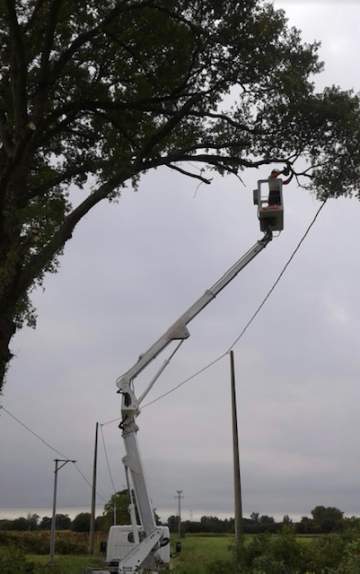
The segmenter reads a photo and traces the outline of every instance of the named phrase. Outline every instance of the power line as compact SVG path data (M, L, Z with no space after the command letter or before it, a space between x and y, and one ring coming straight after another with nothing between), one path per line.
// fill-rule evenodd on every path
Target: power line
M107 468L110 479L113 489L114 495L117 491L117 490L114 482L110 464L106 445L102 427L103 425L100 424L100 428L102 440L104 451Z
M90 481L84 474L80 469L76 462L74 465L74 466L77 471L83 479L88 485L92 490L92 484ZM103 494L97 490L96 491L97 496L103 500L105 502L107 502L108 498Z
M326 204L327 198L321 204L301 238L285 264L271 287L255 311L245 325L238 336L234 340L228 349L223 353L190 376L173 387L166 392L160 395L144 405L143 408L147 407L155 403L169 395L187 383L213 366L223 358L234 348L244 335L271 296L273 292L284 275L291 262L294 258L311 229L315 223L321 211Z
M227 352L220 355L216 358L194 373L190 376L173 387L164 393L155 398L151 401L145 404L142 408L145 408L151 405L175 391L196 377L204 372L217 363L226 356Z
M325 199L321 204L315 215L298 243L280 272L272 286L267 293L262 301L248 321L240 333L235 339L226 352L229 353L240 340L244 335L254 320L266 303L270 297L285 273L290 264L299 250L302 244L316 221L327 200Z
M0 405L0 409L2 410L10 417L14 420L21 426L35 437L40 441L48 448L58 455L67 460L69 457L57 449L41 436L22 421L2 405ZM74 463L73 466L87 484L88 484L91 489L92 485L83 472L82 472L77 463ZM101 493L97 492L98 496L107 502L107 498Z
M212 367L227 355L237 344L244 335L264 306L270 297L285 273L288 267L315 223L327 200L325 199L321 204L310 223L285 264L271 287L255 311L245 325L238 336L234 340L227 350L221 354L191 375L167 391L150 401L144 404L142 408L145 408L155 403L169 395ZM107 425L121 420L121 417L106 421L103 425Z
M19 424L26 430L34 436L39 440L47 447L54 452L62 457L67 459L68 457L63 453L54 447L42 437L19 419L3 406L1 404L0 409L1 409L5 412L14 420Z

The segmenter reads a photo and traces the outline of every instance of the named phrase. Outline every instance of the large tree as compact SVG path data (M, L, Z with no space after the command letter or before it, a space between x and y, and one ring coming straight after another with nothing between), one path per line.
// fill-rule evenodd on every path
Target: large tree
M321 532L326 533L334 531L341 530L344 525L343 516L343 512L338 509L334 507L326 507L319 505L314 508L311 512L313 518L314 526Z
M136 185L143 173L161 166L205 183L211 183L211 172L238 174L239 170L273 164L286 167L295 178L302 172L303 183L313 184L320 195L358 192L359 140L359 102L357 97L333 87L316 94L312 77L321 70L316 44L303 44L298 30L288 27L284 13L259 0L86 0L0 0L0 388L11 354L9 347L11 338L24 322L34 324L34 312L29 301L30 290L43 281L44 274L56 270L59 256L78 222L99 202L116 198L126 185ZM88 195L77 194L77 189L83 189Z

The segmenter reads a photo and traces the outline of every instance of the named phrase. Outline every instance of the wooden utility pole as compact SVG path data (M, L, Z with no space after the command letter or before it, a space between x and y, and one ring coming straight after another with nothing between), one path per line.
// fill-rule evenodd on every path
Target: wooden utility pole
M90 520L89 541L89 554L94 554L95 540L95 523L96 501L96 491L97 469L97 462L98 440L98 429L100 423L96 422L94 452L93 468L92 489L91 512Z
M235 514L235 538L236 546L240 545L242 530L242 500L241 485L240 464L239 447L238 432L237 415L236 394L235 377L234 354L231 349L230 354L231 389L232 421L233 449L234 477L234 492Z

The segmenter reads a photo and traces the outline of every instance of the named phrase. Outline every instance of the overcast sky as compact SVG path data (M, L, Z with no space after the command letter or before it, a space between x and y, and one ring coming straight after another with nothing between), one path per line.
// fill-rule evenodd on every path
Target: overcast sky
M261 236L250 194L258 178L268 177L267 171L243 173L245 188L234 177L216 178L211 186L201 186L164 169L143 177L139 192L126 191L117 205L102 205L81 222L62 259L60 273L47 278L44 291L36 291L33 298L39 314L37 330L24 329L12 343L15 353L2 399L3 405L67 456L77 459L84 474L90 478L95 424L120 416L120 401L114 382L167 327L246 250ZM273 296L235 350L244 514L254 511L279 516L308 514L316 504L336 506L349 514L360 514L359 406L360 402L359 301L360 260L358 255L360 207L358 200L330 200ZM183 489L185 517L206 513L231 513L233 502L229 367L228 356L211 369L166 398L143 410L138 420L140 444L153 503L164 517L176 511L175 490ZM190 325L191 339L186 342L150 397L163 393L225 350L238 334L267 291L319 207L318 201L292 183L286 190L285 231ZM275 3L286 10L291 23L302 29L305 41L322 40L321 56L327 67L318 82L320 87L333 83L360 91L357 55L359 51L360 5L356 2L287 1ZM0 516L22 513L36 507L46 513L51 504L54 454L2 411L0 415ZM59 476L59 508L76 510L90 504L90 488L70 465ZM116 487L123 488L124 478L121 462L124 451L120 432L115 424L103 428ZM100 445L99 490L106 499L113 491Z

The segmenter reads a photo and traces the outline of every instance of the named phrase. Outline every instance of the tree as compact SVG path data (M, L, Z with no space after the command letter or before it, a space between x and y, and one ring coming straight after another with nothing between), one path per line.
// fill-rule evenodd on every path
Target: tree
M170 531L170 532L174 533L177 532L178 528L178 516L174 515L172 515L168 517L167 524Z
M115 520L115 515L114 511L116 508L116 524L122 525L126 524L130 524L130 517L128 509L130 503L128 491L127 489L114 493L104 507L103 517L104 519L102 523L104 528L107 530L110 526L114 524Z
M51 528L51 526L52 518L47 516L43 516L39 525L39 529L44 530L50 530ZM58 515L57 516L58 518Z
M288 27L284 12L261 0L113 0L79 2L72 0L2 0L0 17L0 385L11 357L9 346L12 336L25 323L35 326L35 313L29 299L32 288L42 283L45 273L56 271L63 248L81 219L101 201L117 199L126 185L136 186L143 173L162 166L205 184L211 183L211 172L238 174L241 170L274 163L286 167L290 174L313 186L321 196L359 192L359 101L357 97L333 87L316 94L312 77L323 68L317 57L318 44L304 44L297 29ZM77 199L76 188L87 191L85 199ZM74 206L69 196L70 186L75 195Z
M11 530L20 531L25 531L29 529L29 525L28 520L24 517L19 517L11 521L11 525L9 529Z
M33 514L29 513L27 516L28 528L30 530L36 530L38 527L40 517L39 515L35 513Z
M308 517L307 516L303 516L300 521L297 525L296 528L297 532L301 534L306 534L313 533L317 530L316 529L314 525L314 521Z
M311 512L312 516L313 516L314 526L321 532L327 533L343 529L343 512L338 509L334 507L326 507L319 505L314 508Z
M71 529L76 532L89 532L90 526L90 513L79 513L73 520L71 525Z
M250 515L250 519L256 523L259 523L260 519L260 514L257 512L252 512Z
M71 527L72 522L68 514L56 514L56 522L57 530L69 530Z

